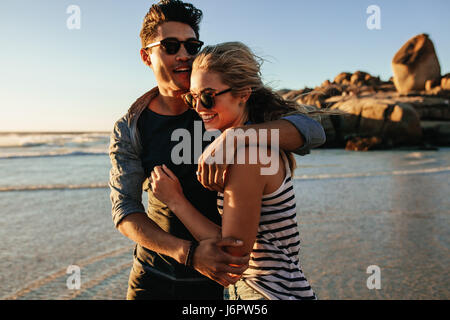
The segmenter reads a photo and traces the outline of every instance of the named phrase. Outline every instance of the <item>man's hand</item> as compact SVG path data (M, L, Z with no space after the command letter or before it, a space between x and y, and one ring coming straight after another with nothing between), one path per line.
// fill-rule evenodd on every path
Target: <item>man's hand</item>
M241 257L232 256L224 251L223 247L238 247L243 245L242 241L229 238L223 239L208 239L200 241L193 258L193 266L197 271L225 287L235 283L239 280L243 272L248 268L249 254L245 256Z

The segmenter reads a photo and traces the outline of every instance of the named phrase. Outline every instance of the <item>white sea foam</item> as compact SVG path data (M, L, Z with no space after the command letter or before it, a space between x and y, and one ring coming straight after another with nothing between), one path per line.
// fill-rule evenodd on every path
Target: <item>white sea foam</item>
M0 159L11 159L24 158L43 157L66 156L99 155L104 155L108 154L109 135L105 133L0 133Z
M74 149L72 150L61 150L47 151L38 152L40 151L32 152L10 152L4 153L0 155L0 159L16 159L27 158L48 157L54 157L73 156L77 156L100 155L106 155L109 153L105 150L94 149L92 150L82 150Z
M39 146L56 147L61 147L69 144L76 144L80 146L84 144L88 145L91 143L107 143L109 139L109 135L105 133L0 133L0 148L27 148Z
M0 192L24 191L28 191L51 190L68 190L91 189L97 189L108 188L108 183L93 183L91 184L76 184L72 185L64 184L56 184L42 185L14 186L10 186L0 187Z
M445 167L425 168L413 170L399 170L379 172L363 172L353 173L331 174L305 175L295 176L294 175L294 179L299 180L312 180L335 179L355 178L364 177L390 176L410 175L415 174L437 173L444 172L450 172L450 166Z
M316 180L337 179L360 178L384 176L399 176L403 175L426 174L435 173L450 172L450 166L446 167L441 167L412 170L400 170L381 172L355 173L330 174L308 175L294 176L294 180ZM59 184L37 185L29 185L7 186L0 186L0 192L25 191L54 190L66 190L89 189L96 189L109 188L108 183L92 183L88 184Z
M424 153L422 152L412 152L405 156L406 158L415 159L419 159L424 157Z

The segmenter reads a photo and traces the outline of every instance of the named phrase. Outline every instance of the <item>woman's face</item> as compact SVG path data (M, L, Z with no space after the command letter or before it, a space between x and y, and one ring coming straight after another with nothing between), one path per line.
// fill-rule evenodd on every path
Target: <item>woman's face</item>
M191 84L190 91L197 100L196 109L195 109L202 119L204 123L206 130L218 130L223 131L228 128L238 126L245 123L247 117L245 103L245 99L241 97L234 97L232 92L227 92L214 97L214 104L212 108L208 109L204 107L200 100L200 95L203 91L220 93L220 92L230 88L222 82L219 74L215 72L207 71L201 69L197 69L192 71L191 80Z

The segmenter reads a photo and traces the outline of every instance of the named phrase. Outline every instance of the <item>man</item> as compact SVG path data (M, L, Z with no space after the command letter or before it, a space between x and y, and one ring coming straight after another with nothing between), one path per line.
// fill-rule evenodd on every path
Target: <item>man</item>
M235 257L220 249L225 246L240 246L239 240L229 239L209 239L196 243L192 236L174 214L149 191L148 215L142 204L142 188L148 189L148 178L154 166L165 164L176 174L185 192L186 198L201 212L220 225L220 218L216 206L216 191L223 185L223 166L207 166L203 161L196 165L195 150L191 151L191 164L175 164L170 154L177 142L171 140L172 132L179 128L187 129L194 137L194 121L200 121L195 111L189 109L180 96L189 90L191 65L202 44L199 40L199 23L203 13L190 4L175 0L166 0L152 6L145 18L140 36L142 41L141 57L144 63L152 69L158 86L146 93L133 104L126 115L117 122L111 136L110 153L112 166L110 180L113 221L120 232L136 243L133 266L130 275L127 299L223 299L223 287L237 281L236 275L241 275L247 267L249 257ZM279 129L280 148L302 154L308 153L309 148L322 144L325 138L323 128L315 121L299 114L265 124L248 126L257 129ZM214 151L214 143L219 147L220 137L207 149Z

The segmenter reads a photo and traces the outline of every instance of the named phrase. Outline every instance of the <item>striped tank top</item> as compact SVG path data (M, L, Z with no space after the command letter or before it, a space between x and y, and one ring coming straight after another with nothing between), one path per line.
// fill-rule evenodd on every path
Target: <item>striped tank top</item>
M262 197L261 216L255 243L250 256L249 267L244 273L242 278L248 285L270 300L291 300L316 299L316 296L304 275L299 260L300 242L296 211L296 199L288 160L285 154L280 152L285 164L286 172L285 179L279 188L275 191ZM219 213L223 214L223 194L219 192L217 201Z

